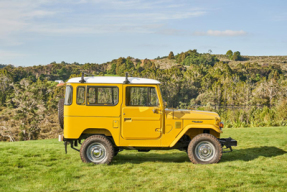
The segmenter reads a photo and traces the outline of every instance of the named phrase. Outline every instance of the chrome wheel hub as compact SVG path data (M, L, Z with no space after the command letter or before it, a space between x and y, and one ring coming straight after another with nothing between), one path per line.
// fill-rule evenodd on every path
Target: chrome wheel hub
M207 141L203 141L201 142L200 142L196 145L195 150L195 154L198 159L202 161L208 161L212 159L215 155L216 150L215 149L214 145L211 142Z
M86 154L89 160L94 163L99 163L105 160L106 160L107 156L107 152L105 147L100 143L92 143L92 145L91 143L87 149Z

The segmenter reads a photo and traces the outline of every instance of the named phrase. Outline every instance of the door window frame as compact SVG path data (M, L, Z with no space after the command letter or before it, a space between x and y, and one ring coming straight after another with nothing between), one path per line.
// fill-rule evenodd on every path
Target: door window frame
M125 89L125 106L130 107L161 107L161 103L160 98L158 92L157 86L153 86L151 85L147 86L137 85L139 86L133 85L131 86L126 86ZM158 105L128 105L128 98L129 96L130 98L130 94L128 97L127 91L128 88L133 88L131 87L141 88L155 88L156 96L157 94ZM149 103L149 98L150 92L148 91L147 96L148 94L148 98L147 102ZM147 89L149 90L151 89Z

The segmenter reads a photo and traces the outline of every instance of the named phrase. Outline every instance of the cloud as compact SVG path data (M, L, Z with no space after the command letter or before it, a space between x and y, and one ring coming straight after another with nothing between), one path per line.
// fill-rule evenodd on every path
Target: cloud
M218 30L209 30L206 32L193 32L192 35L199 36L242 36L247 35L247 32L246 32L242 30L237 31L231 30L220 31Z
M168 20L173 20L186 19L188 18L201 16L205 14L205 12L203 11L194 11L184 12L180 11L176 12L172 11L174 12L166 12L158 13L160 12L150 13L141 13L121 14L115 14L103 15L104 18L109 19L121 20L122 22L123 20L127 21L131 20L136 21L146 21L150 23L153 23Z
M167 35L173 35L180 34L175 30L163 30L170 22L199 17L206 14L206 11L197 7L185 6L185 4L176 2L171 0L156 0L152 1L138 0L129 0L125 1L111 0L36 0L0 0L0 43L4 46L13 46L18 45L28 41L27 36L33 37L48 35L59 35L96 34L119 33L164 33Z
M151 1L141 0L95 0L79 0L75 2L77 3L75 4L88 4L100 6L102 8L107 9L126 10L135 10L152 9L171 8L176 8L184 6L184 4L180 4L176 1L174 4L172 0L155 0Z
M5 59L11 59L17 57L24 57L27 55L25 54L19 53L11 51L0 50L0 58L4 60Z
M167 35L177 36L180 35L185 35L183 31L181 30L170 28L160 28L159 30L155 32L156 34Z
M22 1L18 0L1 0L0 3L0 42L2 45L13 46L22 44L22 43L19 37L19 34L27 32L30 27L38 24L37 20L55 15L57 13L53 10L48 10L42 7L40 7L49 1L41 0L37 1L29 0Z

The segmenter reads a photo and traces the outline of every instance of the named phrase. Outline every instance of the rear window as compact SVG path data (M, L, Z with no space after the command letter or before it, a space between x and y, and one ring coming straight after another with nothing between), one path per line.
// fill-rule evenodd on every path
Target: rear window
M64 104L67 105L71 105L72 103L73 94L73 90L72 86L68 86L70 85L66 86L65 97Z
M88 86L87 91L87 105L111 105L109 106L117 105L118 103L119 92L118 87L107 87L109 86L104 87Z
M77 94L76 103L79 105L85 105L85 88L84 86L81 86L77 87Z

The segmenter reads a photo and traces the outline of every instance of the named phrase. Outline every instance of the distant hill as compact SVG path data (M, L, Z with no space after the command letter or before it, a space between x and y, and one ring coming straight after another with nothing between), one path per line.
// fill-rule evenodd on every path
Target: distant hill
M232 67L233 67L240 63L242 64L249 63L257 63L262 66L265 67L272 65L280 65L282 69L287 69L287 56L244 56L244 55L242 56L243 60L241 61L234 61L230 60L224 55L214 55L221 61L226 62Z
M102 64L92 63L81 64L77 63L55 62L45 65L22 67L0 64L0 119L0 127L6 125L15 140L22 140L43 138L54 138L62 131L58 125L57 109L59 99L64 97L64 87L57 87L54 80L67 80L73 77L79 77L83 71L86 76L124 76L127 71L129 76L156 79L161 82L160 87L163 99L167 102L167 108L194 109L205 110L218 112L226 127L240 127L287 126L287 56L241 56L239 51L234 52L228 51L226 55L222 55L199 52L195 49L175 54L171 52L166 56L149 59L145 58L121 57ZM10 138L2 137L0 129L0 141Z
M256 63L263 67L266 67L274 65L280 65L280 66L283 70L287 70L287 56L252 56L242 55L242 60L236 61L230 60L226 55L220 54L211 54L211 55L216 57L218 60L228 64L232 68L241 63L241 64L252 63ZM160 69L168 69L174 66L176 66L180 64L175 60L177 59L168 59L167 57L163 57L158 59L152 60Z
M6 67L8 65L2 64L0 64L0 69Z

